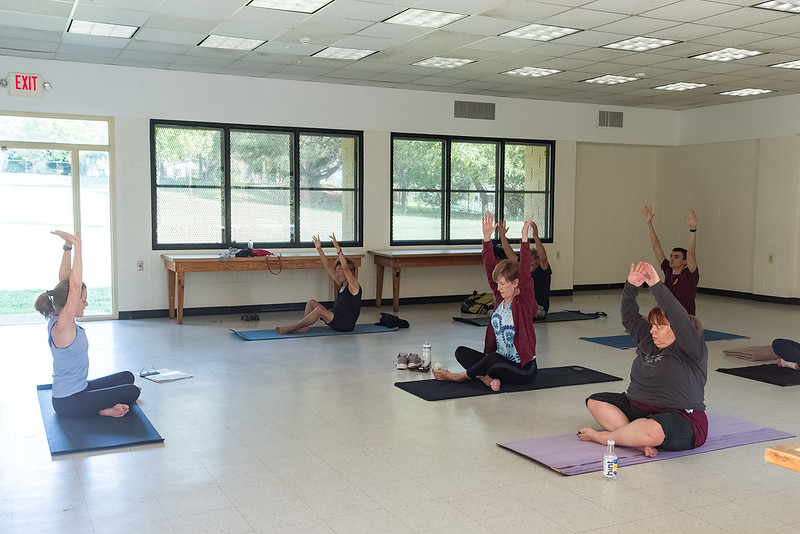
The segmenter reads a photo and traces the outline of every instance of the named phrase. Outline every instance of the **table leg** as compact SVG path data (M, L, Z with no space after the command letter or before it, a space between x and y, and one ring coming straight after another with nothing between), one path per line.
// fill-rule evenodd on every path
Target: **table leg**
M185 275L184 271L177 274L177 323L181 325L183 321L184 301L184 295Z
M393 267L393 310L395 313L398 312L399 306L400 280L400 267Z
M376 308L381 308L382 294L383 283L384 271L384 265L378 264L376 262Z
M167 281L168 287L168 295L169 317L171 319L175 318L175 294L176 274L174 270L167 269L168 277Z

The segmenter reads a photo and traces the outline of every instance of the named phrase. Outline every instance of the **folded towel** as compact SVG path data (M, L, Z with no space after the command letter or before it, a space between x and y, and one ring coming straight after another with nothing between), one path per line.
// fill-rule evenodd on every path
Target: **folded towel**
M776 360L778 356L773 351L771 346L750 346L736 349L723 350L725 355L734 357L745 360L754 361L761 361Z

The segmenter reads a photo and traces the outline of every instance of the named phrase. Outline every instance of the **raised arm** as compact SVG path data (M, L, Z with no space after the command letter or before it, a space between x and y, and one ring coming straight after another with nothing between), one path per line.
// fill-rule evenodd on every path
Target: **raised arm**
M698 219L696 212L691 208L689 214L686 219L689 229L689 242L687 248L687 267L692 274L697 271L698 267L696 255L696 235Z
M58 320L51 331L52 338L57 347L63 348L69 346L74 340L76 336L76 328L74 322L81 310L81 302L83 298L82 263L82 242L79 232L74 235L61 231L51 232L65 240L65 246L72 247L72 262L69 266L69 251L65 251L64 257L61 264L60 273L65 272L69 275L65 279L69 279L69 290L65 306L58 312Z
M643 209L642 212L645 218L649 233L651 245L659 266L666 258L659 239L654 229L653 222L654 213L650 205L646 205Z
M65 280L70 278L71 268L71 260L72 258L71 253L73 249L73 244L68 239L65 232L57 231L53 231L52 234L57 235L63 239L64 239L62 260L60 264L58 278L59 281Z
M643 270L643 262L639 262L637 265L631 264L629 275L624 286L621 304L621 313L622 323L626 331L636 342L639 348L650 354L655 349L650 332L651 324L640 314L637 299L639 289L646 280Z
M504 221L498 221L497 228L501 243L506 256L506 258L516 260L517 256L509 242L506 235L508 229Z
M316 236L312 236L312 241L320 257L321 262L324 269L334 281L337 281L335 271L331 265L329 260L322 249L321 242L319 236L315 235Z
M535 222L531 221L531 225L535 247L539 257L539 263L542 269L546 271L549 266L549 264L546 251L539 237L538 232L538 228Z
M341 267L348 284L348 288L353 295L357 295L360 288L360 285L354 273L353 274L348 266L346 258L333 233L330 236L332 243L336 250Z

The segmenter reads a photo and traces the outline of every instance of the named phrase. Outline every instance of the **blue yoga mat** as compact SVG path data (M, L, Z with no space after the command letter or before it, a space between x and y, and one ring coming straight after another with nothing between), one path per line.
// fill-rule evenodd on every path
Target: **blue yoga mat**
M127 415L120 418L108 417L98 415L89 417L67 417L57 415L52 406L51 384L37 385L37 393L49 447L52 455L56 455L107 449L152 443L163 442L164 440L152 425L139 406L134 404Z
M593 337L580 337L579 339L619 349L627 349L636 347L634 340L626 334L620 335ZM704 338L705 342L744 338L748 337L740 335L711 330L704 330Z
M303 337L309 337L333 335L339 335L362 334L389 332L397 330L397 326L391 328L375 324L357 324L353 330L347 332L337 331L327 326L310 327L309 332L303 333L296 333L284 335L278 334L274 329L268 330L263 330L241 331L230 329L234 334L247 341L262 340L284 339Z

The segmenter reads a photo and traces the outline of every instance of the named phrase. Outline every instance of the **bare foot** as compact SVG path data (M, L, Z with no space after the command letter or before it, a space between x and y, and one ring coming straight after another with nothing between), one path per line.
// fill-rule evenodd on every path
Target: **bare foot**
M122 417L129 412L129 406L125 404L117 404L111 408L107 408L99 411L98 414L102 416L117 417Z
M284 335L292 333L293 331L290 326L287 326L283 327L276 327L276 332L281 335Z
M293 333L308 333L309 331L309 327L302 327L294 330Z
M478 378L488 387L493 391L496 392L500 391L501 381L498 379L494 379L488 376L479 376Z
M604 445L607 443L607 439L605 436L609 432L600 432L588 427L579 430L577 434L580 440L583 441L593 442Z
M436 380L447 381L462 382L468 380L469 377L464 373L453 373L447 370L441 369L443 370L434 370L433 375Z
M654 447L647 446L642 448L641 449L647 457L651 457L652 458L657 456L658 452L658 450Z

